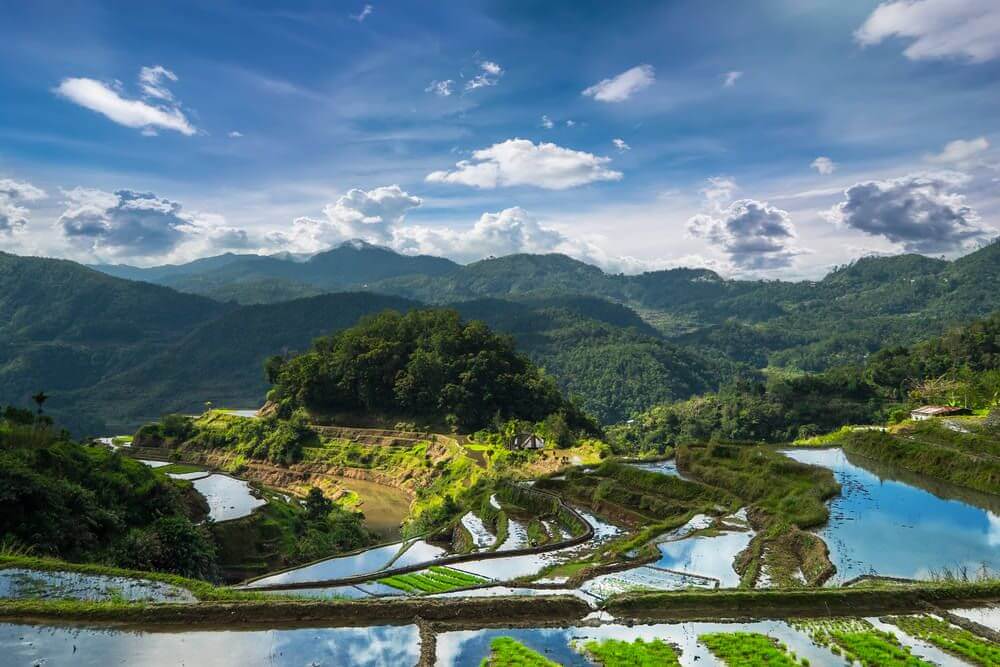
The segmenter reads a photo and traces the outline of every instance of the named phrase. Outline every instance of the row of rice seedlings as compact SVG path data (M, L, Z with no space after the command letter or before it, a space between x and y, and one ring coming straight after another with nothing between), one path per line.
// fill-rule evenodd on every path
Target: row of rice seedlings
M721 632L700 635L699 640L718 658L727 665L743 667L771 666L778 667L796 667L800 665L809 665L809 661L804 658L800 661L787 646L773 638L763 634L747 632Z
M815 643L827 647L836 655L842 655L848 663L857 662L864 666L913 667L923 667L932 665L913 655L908 647L902 645L897 637L890 632L879 630L863 619L841 619L803 620L792 622L793 626L809 635Z
M587 642L583 647L588 656L595 662L606 667L680 667L678 653L673 646L661 640L655 640L647 642L640 638L632 642L610 639L598 642L594 641Z
M910 635L927 642L953 655L985 667L1000 665L1000 647L964 629L937 618L929 616L901 616L884 619Z
M560 667L558 663L554 662L510 637L497 637L491 641L491 655L481 662L480 667Z
M453 590L488 583L486 579L446 567L434 566L427 570L411 573L390 576L377 580L381 583L411 594L423 594L447 592Z
M480 585L487 582L487 579L477 575L459 570L443 566L430 566L429 571L441 577L445 577L458 583L467 586L471 586Z

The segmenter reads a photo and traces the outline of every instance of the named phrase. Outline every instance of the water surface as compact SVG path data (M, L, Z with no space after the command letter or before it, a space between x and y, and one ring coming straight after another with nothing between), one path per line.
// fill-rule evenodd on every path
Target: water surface
M249 588L264 586L332 580L377 572L385 568L401 547L403 543L393 543L366 550L356 554L327 559L289 571L268 576L248 584Z
M174 667L181 665L196 667L243 667L261 665L278 667L335 666L347 665L367 667L415 665L419 659L420 639L416 626L389 626L256 631L210 631L154 632L11 624L0 624L0 663L13 666L44 665L48 667L106 667L110 665L131 665L147 667Z
M661 555L655 566L667 569L718 580L721 588L734 588L739 585L740 577L733 567L735 557L748 546L754 535L752 531L744 532L725 532L711 536L698 535L675 541L658 543Z
M44 571L19 568L0 569L0 598L15 599L68 599L96 601L118 599L140 602L195 602L195 596L188 590L161 582L127 577L87 574L63 571Z
M192 480L195 489L205 497L210 509L209 516L214 521L225 521L245 517L252 513L254 509L266 504L266 500L253 495L251 487L248 482L221 474L213 474L197 478Z
M671 459L662 461L639 463L628 463L633 467L647 471L675 477L682 478L677 466L676 460Z
M947 568L954 572L964 568L972 575L984 565L995 571L1000 569L1000 515L991 510L998 499L938 482L926 484L933 491L917 486L919 476L899 472L890 467L847 455L840 449L795 449L782 452L797 461L830 468L842 488L842 494L830 501L830 520L818 533L828 544L837 573L832 581L840 583L860 575L874 574L924 580Z
M357 494L361 502L359 509L364 514L366 527L384 540L398 539L401 533L400 526L408 516L411 500L404 490L362 479L339 477L331 477L341 486Z

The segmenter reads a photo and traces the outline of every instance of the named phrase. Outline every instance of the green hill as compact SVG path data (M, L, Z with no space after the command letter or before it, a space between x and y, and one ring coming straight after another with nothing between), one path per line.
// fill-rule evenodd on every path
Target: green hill
M351 241L304 259L291 256L269 256L228 254L196 260L186 264L141 268L124 265L97 265L95 269L130 280L142 280L222 300L234 300L240 303L266 303L314 295L321 291L330 292L363 287L372 282L404 275L417 274L433 277L449 274L459 266L446 258L402 255L388 249L358 241Z

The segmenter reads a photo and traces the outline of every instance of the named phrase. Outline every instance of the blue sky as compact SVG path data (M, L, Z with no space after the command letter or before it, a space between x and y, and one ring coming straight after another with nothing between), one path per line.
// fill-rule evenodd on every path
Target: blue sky
M994 0L911 0L837 3L802 0L751 2L373 2L311 3L10 3L0 35L0 249L83 260L157 264L223 252L313 252L355 236L408 252L430 252L465 261L512 252L566 252L616 272L701 264L731 276L810 277L866 253L918 252L956 257L995 236L1000 225L998 132L1000 8Z

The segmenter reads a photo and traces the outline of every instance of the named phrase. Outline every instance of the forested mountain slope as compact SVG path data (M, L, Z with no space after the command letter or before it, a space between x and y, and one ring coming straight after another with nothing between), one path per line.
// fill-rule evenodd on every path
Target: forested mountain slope
M599 296L631 307L667 336L681 344L702 347L722 353L743 347L742 359L763 367L770 364L814 371L844 363L855 363L887 344L908 344L945 331L947 327L1000 309L1000 243L994 243L952 262L915 255L864 258L830 273L823 280L795 282L727 280L708 270L676 269L631 276L605 274L598 269L561 255L516 255L474 263L441 277L410 276L388 279L369 286L372 290L396 294L432 303L488 297L575 295Z
M8 269L3 278L6 337L0 344L0 403L26 404L33 393L43 389L52 396L45 408L79 434L133 429L137 424L169 412L202 410L207 400L220 407L253 407L260 404L267 389L261 363L271 355L305 351L313 339L353 325L361 316L389 309L407 311L421 304L412 300L370 293L335 293L265 305L229 306L149 284L111 278L71 262L3 256ZM482 319L499 332L513 334L519 348L554 377L562 390L577 398L582 407L605 422L618 421L654 402L676 400L714 389L730 367L726 363L671 344L628 308L599 298L568 296L511 301L495 299L471 301L452 305L466 319Z
M358 241L350 241L305 259L288 256L269 256L228 254L196 260L186 264L141 268L124 265L100 265L93 267L109 274L133 280L142 280L222 300L232 299L242 303L266 303L314 295L322 291L329 292L362 287L371 282L408 274L439 276L452 272L460 266L449 260L437 257L401 255L388 249Z

